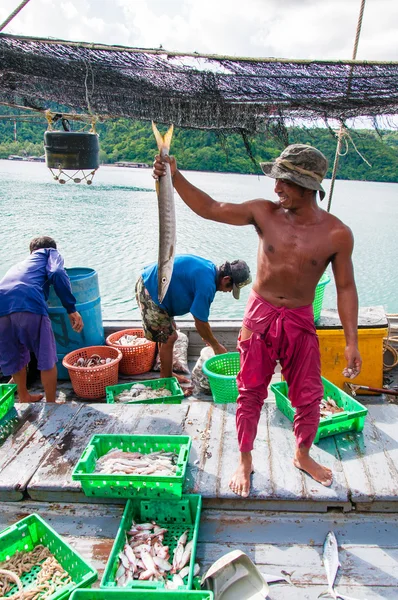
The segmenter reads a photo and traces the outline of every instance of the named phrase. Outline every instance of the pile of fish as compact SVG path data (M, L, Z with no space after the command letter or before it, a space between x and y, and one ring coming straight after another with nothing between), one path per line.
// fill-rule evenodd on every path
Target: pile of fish
M55 592L73 582L70 576L63 568L53 555L48 548L38 544L33 550L26 552L16 551L14 555L4 562L0 563L0 597L12 600L38 600L54 595ZM32 573L32 579L29 586L22 591L23 585L21 578L27 573ZM32 569L39 569L34 576ZM16 584L19 591L12 591Z
M103 358L97 354L94 354L89 357L85 359L85 358L81 357L77 359L77 361L72 365L75 367L84 367L84 368L97 366L101 365L108 364L114 361L116 359L108 358Z
M330 416L337 413L345 412L344 409L340 408L336 403L333 398L327 397L327 399L322 399L320 405L320 412L321 418L329 417Z
M141 337L134 335L126 334L125 334L118 339L111 343L123 346L135 346L144 345L148 343L148 341L145 337Z
M129 389L124 390L118 395L114 398L116 402L132 402L164 397L171 396L172 392L164 387L159 387L158 389L154 389L150 387L140 383L136 383Z
M128 452L118 449L112 449L106 454L99 458L96 463L95 472L106 474L121 474L144 475L169 476L175 475L177 470L178 454L174 452L166 452L162 450L146 454L138 452Z
M123 587L127 586L132 580L163 581L167 589L177 589L184 584L184 579L189 573L189 566L193 545L193 540L188 541L188 529L180 536L174 549L172 560L171 558L169 545L164 545L164 537L168 530L153 521L149 523L137 524L133 521L130 530L126 532L126 543L118 556L119 560L115 578L118 586ZM199 574L199 565L195 564L194 575Z

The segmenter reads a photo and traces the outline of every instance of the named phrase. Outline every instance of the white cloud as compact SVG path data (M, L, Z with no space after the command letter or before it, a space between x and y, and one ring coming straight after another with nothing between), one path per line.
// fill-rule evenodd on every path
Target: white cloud
M51 0L31 0L4 31L10 33L44 37L51 37L109 44L118 44L136 47L163 47L169 50L262 57L344 59L351 58L356 31L360 1L356 0L247 0L236 4L228 0L109 0L64 0L58 4ZM398 60L398 13L395 0L367 0L357 58L369 60ZM4 20L18 4L18 0L2 0L0 6L0 21Z

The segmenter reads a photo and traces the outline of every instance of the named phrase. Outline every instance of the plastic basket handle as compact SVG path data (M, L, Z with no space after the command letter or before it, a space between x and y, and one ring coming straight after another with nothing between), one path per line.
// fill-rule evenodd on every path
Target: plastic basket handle
M348 412L345 411L341 413L337 413L330 418L332 418L332 422L334 423L347 420L348 418L352 418L350 417Z
M81 456L78 462L79 464L79 468L80 466L80 465L85 466L86 466L87 462L92 451L95 449L93 445L88 445Z
M16 523L15 526L22 535L24 537L30 536L29 532L29 528L27 524L25 523Z
M185 462L188 458L188 449L186 445L184 445L180 450L178 458L178 464Z

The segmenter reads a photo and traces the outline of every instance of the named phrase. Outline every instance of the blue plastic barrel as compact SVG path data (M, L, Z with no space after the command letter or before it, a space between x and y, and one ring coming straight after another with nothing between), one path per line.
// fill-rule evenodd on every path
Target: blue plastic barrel
M62 364L62 360L67 353L83 347L101 345L105 343L102 319L100 291L97 272L93 269L84 267L66 269L71 282L72 292L76 299L76 311L81 314L84 325L82 332L78 333L72 329L68 315L60 300L51 286L48 302L48 309L56 342L58 361L57 366L59 379L69 379L68 371Z

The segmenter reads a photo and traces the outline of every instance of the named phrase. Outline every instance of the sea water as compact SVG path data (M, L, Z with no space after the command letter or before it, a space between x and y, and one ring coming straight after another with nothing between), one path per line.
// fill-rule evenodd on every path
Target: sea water
M98 271L104 319L136 319L140 317L134 296L135 282L144 266L158 259L158 224L157 201L151 169L140 169L102 166L95 175L92 185L69 183L62 185L54 181L44 163L0 160L0 193L1 233L0 278L12 264L27 256L30 238L40 235L50 235L55 239L67 267L86 266ZM382 305L388 313L398 312L398 270L396 266L398 211L398 184L348 181L336 181L331 211L352 229L355 240L353 259L360 306ZM177 252L197 254L211 260L218 265L239 258L247 261L255 277L258 237L253 226L237 227L204 220L192 212L176 194ZM276 199L272 180L264 176L198 172L185 172L185 177L219 201L237 202L259 198ZM243 289L238 302L229 294L217 293L211 309L211 319L241 319L249 291L248 287ZM336 297L333 279L326 287L324 307L336 307ZM326 180L325 188L328 193L330 182ZM326 207L327 199L320 205Z

